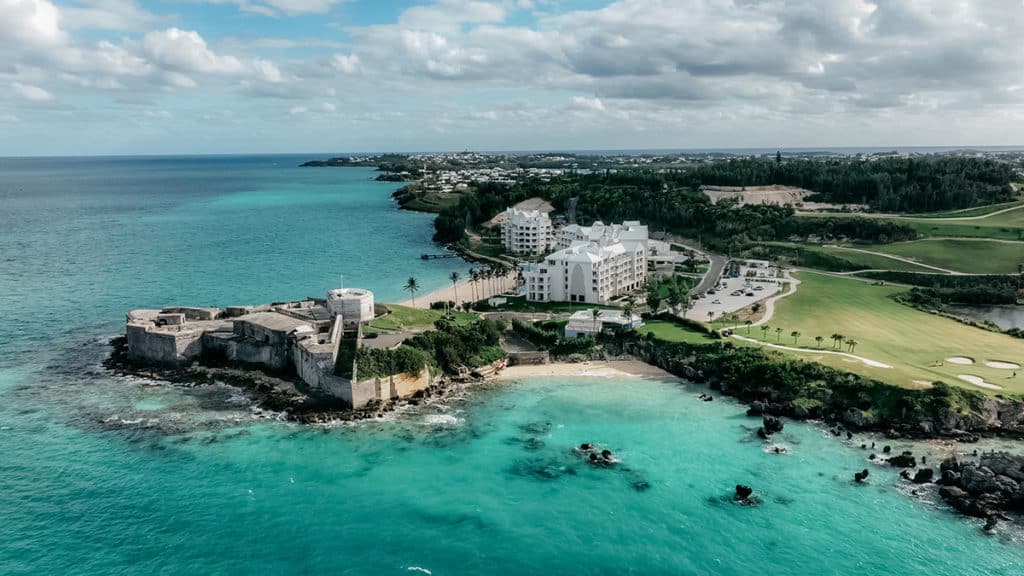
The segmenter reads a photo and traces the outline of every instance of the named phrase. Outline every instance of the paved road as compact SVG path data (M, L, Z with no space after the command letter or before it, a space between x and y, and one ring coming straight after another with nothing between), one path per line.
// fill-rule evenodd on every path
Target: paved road
M707 290L717 285L728 259L724 256L709 252L700 248L691 240L683 238L670 234L664 234L662 239L666 242L677 245L704 255L709 258L710 262L708 270L701 281L693 288L688 292L691 296Z
M844 250L863 253L877 256L899 261L925 268L952 275L964 275L960 272L927 264L907 258L885 253L860 249L845 247L834 245L826 245L824 246L840 250Z

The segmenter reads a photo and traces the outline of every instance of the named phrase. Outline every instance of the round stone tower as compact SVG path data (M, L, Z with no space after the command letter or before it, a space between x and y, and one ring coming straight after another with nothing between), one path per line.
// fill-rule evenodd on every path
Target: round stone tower
M374 318L374 294L369 290L354 288L343 288L327 291L327 307L333 315L341 315L345 324L351 324L368 322Z

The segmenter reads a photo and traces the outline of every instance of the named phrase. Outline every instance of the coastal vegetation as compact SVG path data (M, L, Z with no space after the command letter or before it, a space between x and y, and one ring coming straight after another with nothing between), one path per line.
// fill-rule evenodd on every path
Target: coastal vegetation
M423 332L406 340L403 345L417 349L423 352L431 364L448 374L457 374L460 368L470 368L479 367L504 358L505 354L499 345L502 333L506 325L502 321L479 319L469 324L461 324L442 318L435 323L435 329Z
M938 382L928 388L918 389L894 386L870 377L814 362L805 361L776 351L753 347L735 346L732 341L716 343L669 341L652 336L624 338L620 344L622 351L633 354L684 378L709 384L713 388L752 405L751 412L840 422L856 429L896 430L915 435L955 434L984 427L985 397L981 392Z

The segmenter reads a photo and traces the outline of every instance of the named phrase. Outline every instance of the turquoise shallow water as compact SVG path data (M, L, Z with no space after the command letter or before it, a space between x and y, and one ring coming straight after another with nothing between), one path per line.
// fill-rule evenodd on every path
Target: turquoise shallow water
M788 423L780 441L790 446L791 455L767 454L751 432L758 423L729 401L699 402L699 388L676 382L589 378L535 379L499 386L385 421L327 430L253 419L245 399L229 387L176 388L108 376L99 366L108 336L118 331L125 307L176 302L226 304L321 293L339 273L390 298L401 298L400 283L411 273L438 287L457 262L421 262L418 255L431 249L429 216L396 212L387 197L392 185L368 182L367 170L294 170L294 159L244 158L75 161L0 161L0 529L0 574L512 574L957 574L1019 574L1024 562L1024 543L1013 529L984 537L977 522L952 515L929 490L911 498L893 471L869 464L863 451L835 440L818 426ZM624 460L618 469L593 469L570 451L583 440L606 445ZM765 503L756 509L736 506L726 498L737 482L751 484ZM871 469L871 485L855 486L849 478L865 466ZM948 447L928 446L931 461L947 453Z

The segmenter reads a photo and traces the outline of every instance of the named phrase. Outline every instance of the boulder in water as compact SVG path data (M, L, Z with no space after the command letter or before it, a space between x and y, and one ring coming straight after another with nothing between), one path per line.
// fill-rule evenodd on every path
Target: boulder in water
M752 495L753 491L751 487L740 484L735 485L735 500L746 500Z
M917 470L912 480L915 484L919 484L932 483L934 475L934 470L930 468L925 468Z

